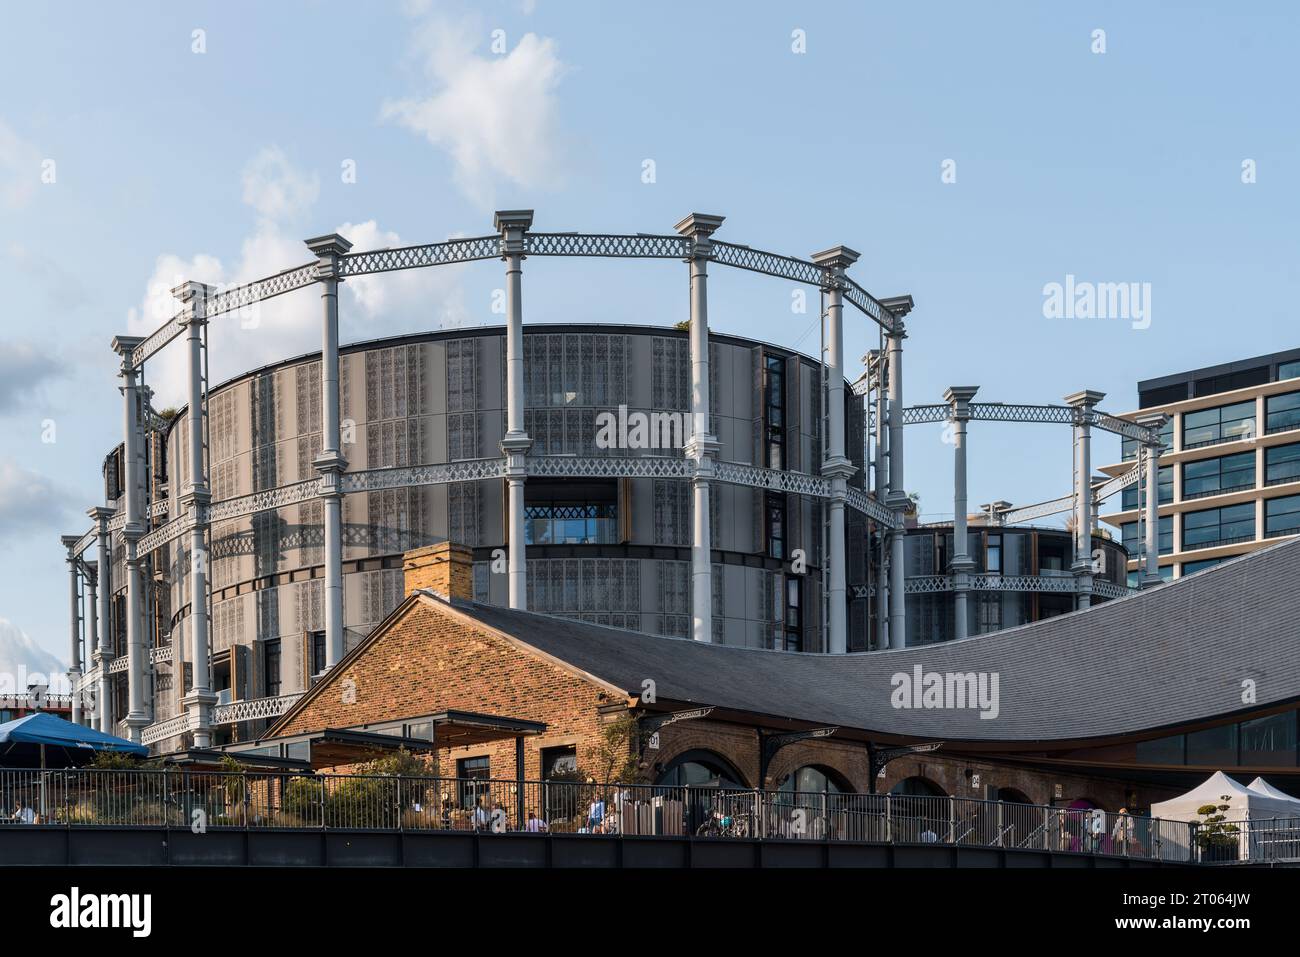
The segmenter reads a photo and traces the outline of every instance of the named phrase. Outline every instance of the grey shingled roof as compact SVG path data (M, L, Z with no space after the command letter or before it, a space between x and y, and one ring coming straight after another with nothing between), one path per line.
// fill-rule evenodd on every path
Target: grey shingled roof
M1288 541L1153 590L1078 612L984 636L909 649L837 656L756 650L646 635L537 614L475 604L456 604L485 624L630 693L639 695L644 679L653 679L659 698L894 735L961 741L1024 742L1104 737L1202 720L1300 698L1300 541ZM928 672L986 672L999 674L1000 712L996 719L982 719L975 709L897 709L891 706L892 676L919 664ZM1243 704L1243 680L1256 681L1257 704Z

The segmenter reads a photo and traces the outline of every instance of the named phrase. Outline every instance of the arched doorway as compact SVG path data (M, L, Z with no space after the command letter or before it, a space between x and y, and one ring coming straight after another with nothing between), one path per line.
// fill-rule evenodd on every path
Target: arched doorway
M757 830L757 821L753 820L753 797L745 788L743 778L731 763L715 752L703 749L696 749L679 754L661 771L656 780L657 790L665 805L665 818L681 822L682 834L693 835L699 833L716 818L743 819L740 825L752 832Z
M844 777L833 769L819 765L804 765L785 777L777 784L777 790L782 793L815 794L829 793L834 794L850 792L852 788Z
M728 789L742 789L746 787L742 777L730 762L715 752L703 749L694 749L678 755L661 771L656 781L656 785L687 787L708 787Z
M796 769L781 779L767 809L767 833L788 838L824 839L833 836L865 838L865 834L858 834L865 826L864 813L868 810L852 793L852 786L840 773L829 767L818 765L806 765Z
M943 789L929 779L915 775L898 782L890 791L887 806L887 839L925 843L936 843L952 831L952 805Z

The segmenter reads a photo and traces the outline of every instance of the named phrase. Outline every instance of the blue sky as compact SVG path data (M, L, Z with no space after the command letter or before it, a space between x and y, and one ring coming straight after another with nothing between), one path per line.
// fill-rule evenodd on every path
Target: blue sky
M112 336L156 327L178 279L240 282L307 261L303 238L341 228L362 248L489 233L494 208L534 207L537 229L664 232L693 210L727 215L720 238L800 256L843 242L863 254L850 273L878 296L912 293L906 401L936 402L948 384L978 384L985 400L1051 403L1082 387L1106 391L1112 412L1134 407L1136 380L1294 346L1300 129L1295 122L1297 14L1291 4L799 3L655 3L350 4L318 2L7 4L0 45L0 281L6 292L0 339L0 628L66 658L67 576L57 535L89 527L83 510L103 497L98 463L121 433ZM687 276L681 264L533 261L525 265L525 321L677 322L687 314ZM494 263L350 283L342 300L345 340L458 324L488 324L501 267ZM1063 493L1070 483L1069 436L1063 429L977 425L971 432L971 501L1034 502ZM791 314L788 284L714 268L711 326L813 351L818 342L812 316ZM217 377L318 347L315 299L305 292L267 304L255 329L213 328L213 367ZM1042 288L1071 274L1085 281L1151 283L1149 329L1121 319L1045 319ZM908 479L931 518L950 514L951 454L937 427L908 431ZM876 340L864 317L848 310L847 355L857 357ZM149 376L165 394L182 380L163 362ZM1094 461L1118 459L1118 440L1103 439ZM1256 183L1242 183L1243 161L1255 161ZM792 31L805 31L806 53L792 51ZM955 161L956 182L942 181L944 161ZM1105 53L1092 52L1096 30L1105 30ZM642 182L644 161L654 160L655 182Z

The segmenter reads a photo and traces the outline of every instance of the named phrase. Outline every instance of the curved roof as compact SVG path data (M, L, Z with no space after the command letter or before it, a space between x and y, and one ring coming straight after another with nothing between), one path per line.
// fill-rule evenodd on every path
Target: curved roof
M653 679L658 698L869 731L882 735L976 742L1033 743L1109 737L1204 721L1300 700L1300 541L1294 539L1157 588L1081 611L992 634L914 648L837 656L757 650L639 634L537 614L457 601L457 609L510 638L636 696ZM978 708L894 708L896 675L913 675L917 667L924 673L997 674L997 716L983 718ZM1255 699L1244 702L1246 680L1254 681Z

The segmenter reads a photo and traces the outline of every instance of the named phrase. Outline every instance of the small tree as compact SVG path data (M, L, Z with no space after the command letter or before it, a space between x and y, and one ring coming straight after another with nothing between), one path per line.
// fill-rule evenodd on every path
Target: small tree
M1211 859L1230 856L1237 844L1240 830L1236 824L1227 822L1226 813L1231 809L1230 796L1222 795L1218 804L1212 803L1203 805L1197 809L1198 816L1202 818L1197 833L1197 842L1203 852L1207 852Z
M630 711L625 711L616 718L605 722L601 727L596 746L591 753L595 772L594 779L606 785L613 783L637 783L641 776L637 751L637 722Z

